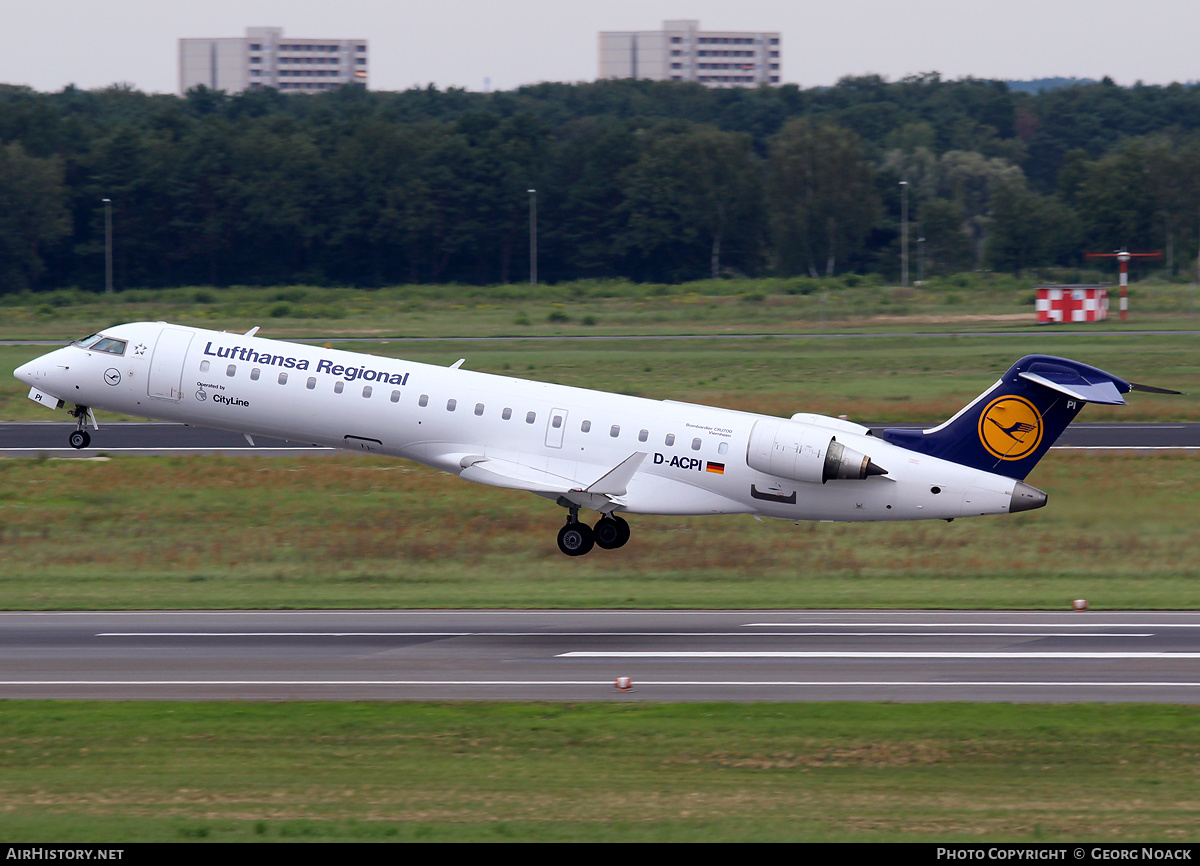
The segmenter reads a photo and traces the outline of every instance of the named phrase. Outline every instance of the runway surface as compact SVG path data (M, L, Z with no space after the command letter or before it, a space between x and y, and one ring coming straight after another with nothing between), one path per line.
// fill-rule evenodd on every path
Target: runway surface
M45 456L70 458L93 457L102 454L217 454L252 456L283 456L299 454L337 453L334 449L321 448L308 444L254 436L253 446L240 434L178 424L151 422L106 423L97 431L92 431L92 447L76 451L68 446L67 437L75 425L64 415L56 422L0 423L0 456L13 457ZM1190 423L1082 423L1069 426L1054 448L1061 449L1120 449L1125 450L1200 449L1200 424ZM922 426L898 424L897 428Z
M1200 612L648 611L457 611L180 612L0 612L0 699L38 698L202 700L253 699L727 701L809 701L1200 702ZM615 688L617 677L630 677L630 690Z

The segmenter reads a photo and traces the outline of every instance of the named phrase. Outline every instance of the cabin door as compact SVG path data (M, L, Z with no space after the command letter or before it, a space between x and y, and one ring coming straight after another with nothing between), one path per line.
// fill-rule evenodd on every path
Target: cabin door
M158 337L152 355L148 380L148 396L164 400L179 401L182 396L182 388L183 366L193 335L192 331L172 328L162 328Z

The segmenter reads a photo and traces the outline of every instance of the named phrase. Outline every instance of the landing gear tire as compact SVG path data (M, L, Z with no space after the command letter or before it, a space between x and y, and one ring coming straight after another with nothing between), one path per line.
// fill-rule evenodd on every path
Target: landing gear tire
M592 548L595 542L594 532L585 524L577 521L566 524L558 533L557 541L560 551L569 556L581 556L587 554Z
M630 527L624 519L614 515L605 515L595 525L593 531L596 545L604 549L615 549L623 546L630 539Z
M69 436L69 443L71 447L77 450L87 448L90 443L90 434L85 430L78 430L73 432Z

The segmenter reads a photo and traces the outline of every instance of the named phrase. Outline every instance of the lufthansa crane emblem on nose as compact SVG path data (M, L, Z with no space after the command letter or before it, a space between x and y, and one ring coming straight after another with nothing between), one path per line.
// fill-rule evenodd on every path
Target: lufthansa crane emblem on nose
M978 428L980 440L989 453L1002 460L1011 461L1023 459L1035 451L1041 442L1043 430L1042 417L1034 405L1027 399L1010 394L993 400L980 416Z
M104 372L104 381L111 386L115 386L119 384L121 380L121 374L116 368L110 368Z

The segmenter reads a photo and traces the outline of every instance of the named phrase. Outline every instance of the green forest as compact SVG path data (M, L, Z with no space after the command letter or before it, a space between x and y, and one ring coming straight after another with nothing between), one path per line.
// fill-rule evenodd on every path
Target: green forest
M352 86L317 95L285 95L270 89L233 95L197 87L183 96L148 94L126 87L41 93L22 86L0 85L0 295L71 287L100 292L105 284L106 218L111 219L115 288L299 284L368 287L404 284L501 284L530 280L530 225L536 212L538 280L618 279L672 283L713 277L868 274L899 280L905 226L910 279L979 269L1029 276L1040 269L1080 267L1088 251L1162 250L1158 268L1191 278L1200 242L1200 84L1120 87L1108 79L1031 92L986 79L945 80L932 73L890 82L877 76L847 77L832 87L709 90L697 84L627 80L535 85L494 93L421 88L379 93Z

